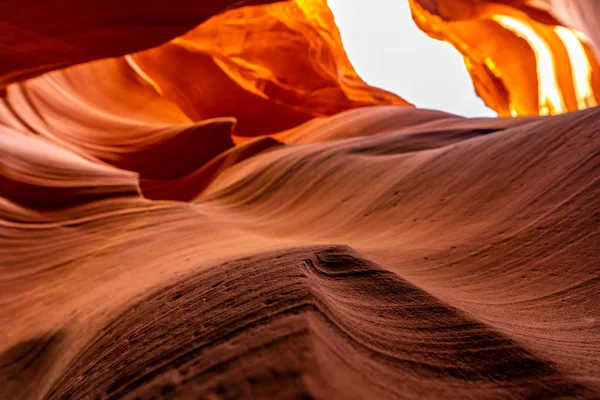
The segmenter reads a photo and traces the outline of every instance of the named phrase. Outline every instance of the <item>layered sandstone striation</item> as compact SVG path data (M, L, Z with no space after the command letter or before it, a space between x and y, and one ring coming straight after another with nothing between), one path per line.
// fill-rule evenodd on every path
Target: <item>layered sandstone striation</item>
M502 117L469 119L439 111L417 109L397 95L365 84L349 62L331 13L323 0L298 0L267 4L222 1L24 1L9 0L0 4L3 38L0 42L0 342L0 399L238 399L242 398L395 399L599 398L600 394L600 240L600 97L594 1L411 1L416 22L427 34L451 42L463 53L479 94Z

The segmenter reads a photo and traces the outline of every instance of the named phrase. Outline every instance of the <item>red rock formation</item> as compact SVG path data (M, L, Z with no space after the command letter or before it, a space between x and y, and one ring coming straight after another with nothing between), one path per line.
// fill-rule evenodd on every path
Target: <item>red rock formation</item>
M477 92L490 108L494 109L502 116L553 114L596 106L600 101L600 67L597 56L592 49L590 40L580 33L562 26L550 12L554 9L544 1L536 3L539 7L532 7L531 2L507 0L503 1L447 0L410 0L414 18L418 26L432 37L451 42L463 55ZM574 10L567 7L570 12L563 19L577 21L577 26L589 32L589 22L578 21ZM566 2L556 1L552 7L562 10Z
M322 0L299 0L231 10L246 3L170 1L7 2L0 3L0 19L5 36L0 42L0 85L7 85L0 101L0 399L251 398L385 399L408 398L595 398L600 397L599 246L600 107L583 110L598 101L598 66L590 48L568 27L573 25L595 40L591 2L548 1L548 8L521 1L411 1L416 21L428 34L451 41L464 54L480 96L501 114L532 114L528 117L468 119L437 111L415 109L396 95L363 83L348 61L330 11ZM544 59L538 39L548 46L555 86L543 86Z
M29 0L7 0L0 3L1 29L4 38L0 44L0 86L48 71L87 61L123 55L158 45L183 34L214 15L231 8L252 4L268 3L269 0L252 1L210 0L200 2L191 0L151 0L142 2L135 0L92 0L83 2L74 0L51 0L40 2Z

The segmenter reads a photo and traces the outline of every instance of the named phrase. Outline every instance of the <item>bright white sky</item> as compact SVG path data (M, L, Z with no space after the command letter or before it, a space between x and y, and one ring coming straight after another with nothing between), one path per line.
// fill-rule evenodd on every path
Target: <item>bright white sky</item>
M349 58L359 75L368 83L393 92L421 108L437 109L465 116L496 116L495 112L488 108L476 94L460 53L449 44L431 38L421 31L413 22L407 0L328 0L329 6L333 13Z

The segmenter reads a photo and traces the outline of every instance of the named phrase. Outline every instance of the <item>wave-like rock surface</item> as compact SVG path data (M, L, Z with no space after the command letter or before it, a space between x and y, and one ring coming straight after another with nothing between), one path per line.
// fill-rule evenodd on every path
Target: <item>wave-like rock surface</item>
M426 122L389 131L381 121L378 136L340 138L350 122L359 120L364 108L337 116L337 129L328 121L304 127L306 136L325 122L335 138L321 143L289 144L257 155L222 172L204 192L191 203L145 200L132 190L63 207L42 211L21 207L11 191L2 203L2 264L0 289L2 340L0 368L3 398L357 398L594 398L600 395L600 345L598 249L599 243L600 109L538 119L470 120L447 115L434 130ZM107 184L98 183L99 192L126 178L106 169ZM379 114L396 126L391 111L407 116L403 107L383 108ZM412 121L431 112L411 109ZM84 171L85 159L75 169Z
M123 395L149 397L157 393L173 398L200 397L248 398L253 397L276 398L351 398L446 397L452 394L451 386L474 386L464 394L474 397L504 397L517 393L530 397L550 397L560 395L582 395L590 392L566 375L557 371L550 362L532 354L517 343L394 274L357 255L349 248L334 246L302 248L252 256L215 266L202 273L192 273L148 295L122 313L103 330L54 385L51 397L82 398L106 395L117 398ZM511 381L515 386L506 388L505 381Z
M248 2L202 1L22 1L10 0L0 3L0 26L9 34L0 45L0 129L0 400L87 399L440 399L600 398L600 107L552 116L540 116L536 65L526 41L494 22L482 22L474 11L508 9L557 43L546 22L555 18L526 2L410 1L428 12L422 18L446 18L443 24L483 24L531 57L507 59L526 65L531 75L510 73L505 80L486 81L500 93L498 109L509 112L510 93L530 93L516 99L526 117L468 119L437 111L416 109L397 96L362 82L348 61L332 16L323 0L292 1L235 10ZM586 104L577 104L571 74L558 74L566 110L593 106L598 71L594 69ZM555 59L568 62L565 47ZM503 87L511 79L521 85Z

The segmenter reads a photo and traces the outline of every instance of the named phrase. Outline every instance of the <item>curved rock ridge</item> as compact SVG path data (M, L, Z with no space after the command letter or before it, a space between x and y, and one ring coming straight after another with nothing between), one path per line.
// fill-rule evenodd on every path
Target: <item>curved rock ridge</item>
M121 169L136 172L146 180L176 180L190 174L203 167L220 154L234 147L231 135L236 119L226 117L194 122L182 113L179 108L147 86L123 59L110 59L48 74L26 82L9 86L6 97L0 100L0 122L13 129L37 134L60 146L91 160L109 163ZM179 198L167 194L160 198Z
M441 301L389 271L363 258L345 246L320 247L285 250L247 257L184 276L133 304L103 329L58 380L49 394L49 398L148 397L158 394L166 398L264 398L275 397L298 398L418 398L426 392L431 397L448 397L453 386L464 386L464 397L495 398L517 393L527 397L580 396L592 393L555 369L549 361L538 358L504 335ZM515 387L506 388L506 380L511 380ZM464 348L476 348L477 352L465 352Z
M10 128L0 127L0 180L2 191L2 197L24 206L44 208L65 207L104 198L114 198L122 195L137 196L139 192L137 174L87 160L65 149L37 136L23 134Z
M299 398L596 398L600 393L598 359L600 352L597 291L600 278L597 267L600 152L600 108L550 117L474 120L448 116L426 123L418 114L431 115L429 111L397 109L415 125L401 125L388 107L375 107L370 111L391 125L371 123L370 137L343 132L366 115L362 108L336 116L336 124L325 121L305 126L304 139L320 133L319 125L330 124L327 141L273 147L225 170L191 203L147 200L133 194L89 199L82 203L44 210L28 208L6 199L2 201L0 292L1 362L2 397L20 399L103 398L192 398Z
M504 117L467 119L443 112L413 108L398 96L370 86L360 79L347 59L331 13L323 0L299 0L245 7L255 2L156 0L148 2L51 0L44 2L6 0L0 4L0 25L6 33L0 46L0 156L0 400L115 399L571 399L600 398L600 107L592 107L598 99L598 70L591 45L570 26L584 31L593 42L592 2L544 1L411 0L415 17L426 32L458 43L487 38L466 56L480 95ZM588 86L578 84L573 50L590 63ZM554 87L543 73L540 41L550 47ZM498 42L511 57L505 65L498 61Z
M279 144L277 137L303 123L354 108L377 104L408 105L400 97L368 85L359 78L347 58L331 14L325 2L292 2L243 8L215 16L187 34L162 46L123 57L96 61L53 72L6 87L6 92L0 100L0 123L16 130L38 134L90 160L101 161L139 174L141 190L148 198L189 200L199 194L224 168ZM254 137L259 137L257 142L241 144ZM267 48L263 45L267 40L272 44ZM294 58L282 57L294 53ZM272 135L271 139L260 137Z

